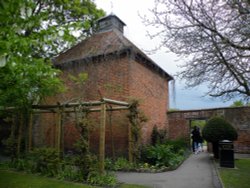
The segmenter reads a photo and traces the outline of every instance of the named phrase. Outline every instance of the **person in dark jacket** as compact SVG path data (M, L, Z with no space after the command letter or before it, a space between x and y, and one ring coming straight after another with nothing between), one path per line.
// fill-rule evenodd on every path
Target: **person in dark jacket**
M199 129L197 126L194 126L194 128L192 132L191 131L192 135L192 139L194 147L194 152L197 154L199 151L199 145L201 137Z

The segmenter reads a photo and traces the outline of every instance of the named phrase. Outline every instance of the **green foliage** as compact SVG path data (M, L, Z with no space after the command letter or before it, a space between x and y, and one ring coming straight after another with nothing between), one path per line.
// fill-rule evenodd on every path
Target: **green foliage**
M12 157L10 158L14 159L16 156L17 140L11 137L8 138L4 140L2 140L2 142L5 147L4 151L5 153L6 154L10 156Z
M134 168L133 164L128 161L127 159L123 158L118 158L114 163L114 170L129 170Z
M40 1L30 0L6 0L0 2L0 90L0 106L14 106L22 108L27 108L32 104L38 102L45 97L64 90L62 84L58 77L61 72L52 68L50 59L60 52L77 42L82 38L75 35L77 34L86 37L90 32L90 28L93 24L95 20L104 15L103 11L96 8L95 4L90 0L85 0L81 1L77 0L68 1L60 0L55 1L53 0Z
M79 173L80 173L83 180L86 180L90 173L94 171L98 171L98 162L95 155L91 154L86 146L86 140L80 139L75 145L77 152L74 156L74 165L78 167L79 167Z
M30 104L36 103L44 97L62 91L62 85L60 81L57 77L59 71L55 70L51 67L50 63L43 62L43 59L34 59L27 57L23 57L17 60L16 61L14 55L9 57L9 61L4 67L0 68L0 78L1 82L0 87L0 106L14 106L23 108L27 108Z
M240 100L236 100L238 101L234 101L232 105L229 106L231 107L239 107L244 106L244 102Z
M79 173L80 173L83 180L86 180L91 172L96 171L98 171L98 167L97 165L98 163L95 155L91 154L89 150L89 130L92 125L92 122L87 118L88 114L88 111L84 111L80 108L75 112L76 118L76 127L80 134L80 137L74 145L76 152L74 156L74 165L78 167L79 167Z
M81 173L79 172L79 168L76 166L69 164L71 165L64 165L61 171L60 170L57 176L58 179L77 182L82 182L83 180Z
M103 174L99 174L98 172L94 171L92 172L88 175L87 183L91 184L92 185L96 185L108 187L112 187L116 185L117 183L117 182L116 178L114 174L107 173Z
M232 105L229 106L232 107L239 107L246 106L250 106L250 102L246 102L245 104L242 100L236 100L238 101L234 101Z
M166 140L166 129L162 129L158 130L157 126L155 125L153 128L151 135L151 143L154 147L156 144L161 144L165 142Z
M23 171L32 172L32 165L27 159L23 158L17 158L15 159L9 163L9 167L14 168L19 171Z
M21 158L16 158L10 163L10 167L14 168L21 171L25 171L35 173L39 173L43 175L53 177L57 176L63 167L63 163L61 159L60 158L59 154L55 149L49 148L39 148L41 149L36 149L27 155L26 155Z
M230 140L232 141L237 139L237 132L235 128L223 118L221 117L213 117L207 122L203 130L202 129L202 134L205 140L206 140L209 142L217 142L221 140Z
M181 110L177 108L171 108L167 111L170 112L175 112Z
M62 167L63 162L62 161L60 158L60 154L56 149L48 148L41 148L39 149L34 149L29 155L29 160L31 160L32 164L32 171L40 173L44 175L53 177L57 175L61 169Z
M141 161L150 165L153 165L159 168L164 167L176 168L185 158L186 153L187 149L187 142L183 139L177 139L179 140L167 141L163 144L157 144L154 146L152 145L143 147L141 153Z
M200 128L200 130L202 130L206 123L206 121L204 120L192 120L191 122L191 126L193 129L195 125L196 126Z
M172 145L159 144L155 146L147 146L142 153L143 153L143 161L149 164L154 165L158 167L174 167L178 165L184 158L183 153L184 155L184 150L179 150L178 153L175 153Z
M139 108L139 100L135 99L130 99L130 111L128 115L127 116L129 119L131 126L131 133L132 141L131 139L132 145L132 150L133 160L135 160L139 158L140 152L141 138L141 128L143 123L148 121L148 119L143 112Z
M128 171L136 168L136 165L132 163L131 163L126 159L122 157L120 157L115 160L114 161L108 158L105 159L105 167L107 170L116 171L122 170L124 171Z
M180 139L172 140L168 140L164 143L167 145L170 145L174 148L172 148L175 153L179 153L182 154L182 153L185 149L189 147L188 142L187 140L183 138L178 138Z
M88 78L88 74L86 73L80 73L76 76L75 76L71 74L68 75L69 79L73 81L76 85L83 85L85 83Z

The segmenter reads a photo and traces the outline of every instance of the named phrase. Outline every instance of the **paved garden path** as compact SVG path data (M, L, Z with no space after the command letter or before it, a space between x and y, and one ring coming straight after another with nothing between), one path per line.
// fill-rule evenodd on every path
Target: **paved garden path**
M118 172L117 175L118 181L131 184L139 184L149 186L155 188L220 188L221 185L216 172L215 167L211 158L210 154L206 152L203 152L196 155L192 154L177 170L167 172L159 173L136 173Z

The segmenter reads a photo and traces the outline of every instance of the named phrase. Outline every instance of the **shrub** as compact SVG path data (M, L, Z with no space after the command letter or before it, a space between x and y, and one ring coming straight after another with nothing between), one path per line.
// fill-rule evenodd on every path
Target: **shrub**
M120 157L115 160L111 160L110 158L106 158L105 161L105 169L109 171L117 171L121 170L124 171L129 171L137 169L139 164L134 162L133 163L129 162L126 158Z
M122 158L118 158L114 163L114 170L130 170L130 169L134 168L133 164L131 164L127 159L120 157Z
M180 150L176 152L174 151L174 147L173 145L159 144L155 145L157 146L147 146L142 149L142 153L141 160L146 163L159 167L159 168L164 167L171 167L173 168L177 166L184 158L184 149L180 149Z
M203 129L202 134L204 139L209 142L212 142L213 148L214 157L217 158L219 158L219 141L222 140L229 140L233 141L237 139L237 132L235 128L223 118L221 117L213 117L208 121Z
M221 117L213 117L207 122L202 132L203 138L209 142L216 142L222 140L229 140L233 141L237 139L237 132L235 128L223 118Z
M61 170L57 176L58 179L70 181L81 182L83 181L82 176L80 172L78 167L71 165L65 165L62 170Z
M15 158L9 163L9 167L12 168L14 168L19 171L25 171L32 172L32 163L28 160L24 158Z
M156 125L154 125L151 135L151 143L154 147L156 144L161 144L165 142L166 140L166 130L164 129L158 129Z
M92 172L88 174L87 183L91 184L92 185L96 185L108 187L114 187L117 183L116 177L112 174L109 173L101 174L95 171Z
M56 176L59 172L61 169L63 164L61 159L60 158L60 154L56 149L50 148L38 148L40 149L35 149L29 154L28 159L32 164L32 169L30 169L34 172L37 172L47 176Z
M170 145L174 146L173 147L173 151L176 153L184 154L183 152L189 147L188 142L188 141L183 138L178 138L180 139L172 140L167 140L165 143L165 144Z

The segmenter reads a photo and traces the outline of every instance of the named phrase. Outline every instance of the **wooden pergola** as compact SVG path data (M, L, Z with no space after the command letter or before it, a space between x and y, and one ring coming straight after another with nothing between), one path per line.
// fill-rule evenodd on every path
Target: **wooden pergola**
M99 133L100 131L99 138L99 160L100 164L99 169L102 174L105 169L104 165L105 155L105 131L106 127L107 111L113 111L130 110L131 104L121 101L114 100L106 98L102 98L102 99L98 101L84 102L69 103L65 104L58 103L54 105L32 105L32 111L30 114L28 128L28 151L32 151L32 138L33 118L33 114L50 113L56 113L56 147L59 152L61 152L63 148L62 147L62 138L63 134L62 123L62 117L64 113L72 113L76 112L76 107L84 107L83 109L89 112L100 112L100 116L101 116L100 120ZM129 124L128 131L128 153L129 153L128 157L130 162L134 161L133 160L132 142L133 142L131 131L131 124ZM23 127L19 126L19 130L17 148L17 153L20 153L21 137L22 137L20 129ZM10 111L16 109L13 107L9 107L4 109Z

